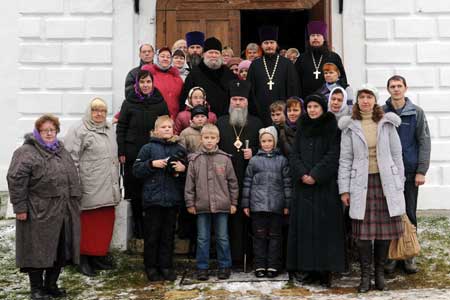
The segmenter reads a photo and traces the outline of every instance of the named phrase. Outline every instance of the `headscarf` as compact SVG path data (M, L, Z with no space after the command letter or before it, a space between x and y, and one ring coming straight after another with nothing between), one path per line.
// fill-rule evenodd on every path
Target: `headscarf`
M135 93L138 99L143 102L148 98L152 96L154 92L155 88L154 84L153 75L148 70L148 73L150 77L152 80L152 88L151 92L147 95L143 95L139 87L139 72L138 74L135 81L134 88Z
M95 128L99 130L103 130L108 127L109 127L109 125L105 117L105 120L101 123L96 123L92 118L92 110L93 106L103 106L106 110L108 109L107 104L104 100L98 97L92 99L87 108L82 120L86 127Z
M348 96L347 93L344 88L338 86L334 88L333 88L330 93L329 95L328 102L328 110L336 116L336 119L338 119L343 116L348 114L348 107L347 100ZM343 102L339 112L333 112L331 109L331 99L334 91L336 91L337 90L341 90L343 95Z
M154 64L162 71L167 71L172 67L173 57L171 50L167 47L163 47L163 48L158 49L154 57ZM168 66L167 67L163 67L160 65L159 58L159 54L162 52L168 52L170 55L170 62Z
M48 151L52 152L56 152L59 149L60 145L59 140L58 140L55 135L55 139L53 142L49 143L47 143L43 140L41 135L37 128L34 128L33 131L33 135L37 142L42 146Z
M287 99L287 100L292 99L296 100L300 103L300 107L301 111L299 118L298 117L297 122L291 122L289 119L287 113L288 107L286 104L285 113L285 122L287 126L295 131L296 131L297 127L297 123L301 116L305 113L304 102L302 98L296 96L292 96Z

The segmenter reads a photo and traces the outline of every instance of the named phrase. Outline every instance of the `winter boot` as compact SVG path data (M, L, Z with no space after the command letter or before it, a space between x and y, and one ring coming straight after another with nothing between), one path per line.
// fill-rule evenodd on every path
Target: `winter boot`
M358 292L363 293L367 293L370 289L370 280L372 260L372 241L368 240L359 240L357 243L360 259L361 278L359 287L358 288Z
M90 264L96 269L99 270L111 270L115 268L114 263L111 257L109 256L90 256L89 259Z
M45 292L43 286L43 270L34 270L29 272L28 272L30 283L31 300L49 300L48 296Z
M387 260L384 266L384 271L386 274L390 274L394 273L395 270L397 266L397 261L395 260Z
M50 297L55 298L66 297L66 291L63 289L58 288L57 281L59 277L61 270L61 268L55 268L57 267L53 268L46 269L45 275L44 288L46 292Z
M413 274L418 272L418 268L415 261L415 259L414 257L409 259L404 260L404 269L407 274Z
M229 279L230 275L231 275L231 271L230 268L219 268L218 273L218 279L223 280Z
M374 244L375 276L375 285L378 290L385 290L385 289L384 266L387 258L389 247L390 241L388 240L375 240Z
M146 268L145 270L147 277L150 282L158 281L162 280L162 278L159 273L157 269L155 268Z
M175 281L177 277L175 273L173 268L161 268L160 272L164 279L164 280L171 281Z
M85 255L80 255L80 263L78 267L78 271L84 275L89 277L93 277L97 275L95 269L90 265L89 261L89 257Z

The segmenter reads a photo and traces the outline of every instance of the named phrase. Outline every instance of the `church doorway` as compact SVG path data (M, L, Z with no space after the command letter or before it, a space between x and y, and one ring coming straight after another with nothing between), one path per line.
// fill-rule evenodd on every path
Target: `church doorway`
M258 28L264 25L275 25L279 27L278 46L279 44L280 49L297 48L300 52L303 52L305 47L305 31L309 18L309 10L241 10L240 18L241 22L241 50L243 51L248 43L259 43Z
M206 37L214 36L220 39L223 45L231 46L236 54L245 48L248 42L259 42L258 33L258 27L263 24L280 26L279 45L284 48L295 47L302 51L304 50L306 23L310 20L323 20L328 24L329 40L331 42L331 0L279 0L275 1L265 0L156 0L156 47L171 46L174 41L184 37L186 32L197 30L204 32Z

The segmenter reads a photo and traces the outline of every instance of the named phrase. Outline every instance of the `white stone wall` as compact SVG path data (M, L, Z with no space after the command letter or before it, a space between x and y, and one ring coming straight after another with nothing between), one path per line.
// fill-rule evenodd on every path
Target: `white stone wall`
M450 192L450 39L450 0L365 0L363 1L345 1L345 9L343 17L343 56L351 84L357 87L364 82L375 84L381 91L381 103L387 99L386 82L389 77L395 74L404 75L409 86L408 95L413 102L421 106L425 111L428 119L432 137L432 162L427 178L427 184L420 191L419 208L443 208L450 209L450 201L447 196Z

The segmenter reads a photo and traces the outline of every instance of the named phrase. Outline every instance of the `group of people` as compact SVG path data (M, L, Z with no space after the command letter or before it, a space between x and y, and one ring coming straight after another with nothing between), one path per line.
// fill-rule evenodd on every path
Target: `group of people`
M80 273L94 277L97 270L112 268L113 264L108 254L114 223L114 208L120 200L119 165L124 171L125 198L131 200L134 237L144 239L144 262L146 275L150 281L165 280L173 281L176 277L173 262L175 234L182 235L195 245L197 279L206 281L210 275L209 265L211 232L214 227L219 280L229 278L232 266L245 265L247 256L253 258L255 276L273 278L286 269L298 281L332 286L332 274L346 271L346 238L353 237L359 253L361 272L360 293L369 291L373 256L375 271L375 287L380 290L385 289L384 272L394 270L396 262L387 262L389 242L403 235L401 216L406 213L413 224L417 226L416 214L418 186L424 184L430 156L430 134L423 110L406 97L407 86L405 78L397 75L387 79L387 89L391 96L381 107L377 89L368 83L358 88L355 97L347 82L344 67L338 54L328 49L326 23L312 20L307 26L309 38L305 52L296 58L295 64L278 53L278 31L276 27L264 26L259 29L260 45L250 43L245 52L247 59L238 64L237 73L229 68L233 58L232 50L214 37L206 39L202 32L189 32L171 48L163 47L156 51L147 43L140 47L140 65L130 71L126 77L124 101L112 124L106 120L109 107L101 98L91 100L83 120L71 127L62 142L57 136L60 125L57 117L46 114L39 118L32 133L26 135L24 145L14 152L7 178L11 200L17 220L17 266L29 274L32 299L47 299L66 295L56 284L62 267L68 263L79 264ZM407 272L418 272L413 258L403 263ZM247 71L240 74L240 65L244 61Z

